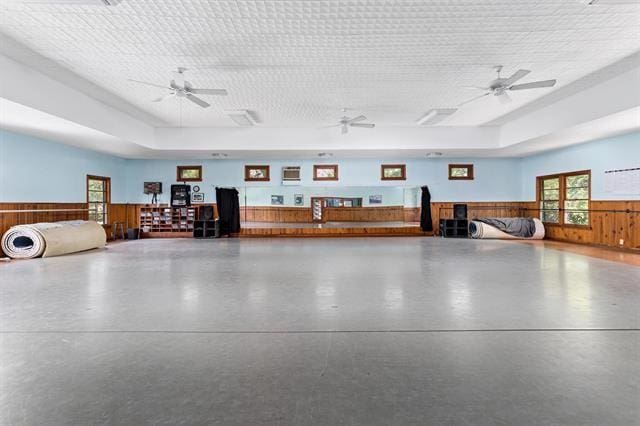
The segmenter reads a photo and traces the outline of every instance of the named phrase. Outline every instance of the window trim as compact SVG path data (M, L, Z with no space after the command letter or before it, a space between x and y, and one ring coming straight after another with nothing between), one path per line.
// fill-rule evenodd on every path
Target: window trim
M339 169L337 164L319 164L313 166L313 181L339 181ZM318 177L316 172L320 169L334 169L334 177Z
M551 178L559 178L560 185L559 188L559 220L557 223L551 222L543 222L545 226L566 227L573 227L583 229L591 229L592 224L590 211L591 207L592 181L592 177L591 170L579 170L581 171L564 172L538 176L536 178L536 207L540 210L542 183L543 180ZM577 175L588 175L589 179L587 204L588 218L587 224L583 225L577 224L565 223L565 214L566 210L564 207L566 199L566 183L567 177L575 176ZM538 217L541 221L541 211L539 211Z
M90 204L97 204L94 202L90 202L89 193L91 192L89 189L89 180L98 180L102 181L105 187L105 201L103 202L105 205L105 209L103 213L104 221L101 225L108 225L110 216L111 192L111 177L92 175L86 175L86 187L87 219L89 219L90 209Z
M202 169L202 165L188 165L186 166L177 166L177 170L176 181L179 182L202 182L203 178ZM186 178L186 179L182 177L182 170L198 170L198 178Z
M448 180L474 180L474 164L448 164ZM468 172L468 176L452 176L452 168L467 168Z
M244 165L244 180L248 182L270 181L270 165ZM264 178L254 178L250 177L250 169L262 169L266 172Z
M381 167L381 180L384 181L395 181L406 180L406 164L382 164ZM402 169L401 170L401 176L399 177L385 177L385 173L384 175L386 169L396 169L398 168Z

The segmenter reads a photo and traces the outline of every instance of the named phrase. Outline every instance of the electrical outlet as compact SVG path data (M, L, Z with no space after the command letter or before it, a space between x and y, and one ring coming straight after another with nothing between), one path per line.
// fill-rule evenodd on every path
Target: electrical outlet
M624 239L620 239L619 241L619 245L622 245L620 246L624 245Z

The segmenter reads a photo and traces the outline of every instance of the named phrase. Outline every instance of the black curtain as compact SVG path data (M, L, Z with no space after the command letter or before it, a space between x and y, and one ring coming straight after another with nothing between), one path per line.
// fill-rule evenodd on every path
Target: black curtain
M216 187L216 202L218 210L220 230L220 235L228 235L231 233L238 233L240 230L240 220L239 197L238 191L234 188L220 188Z
M433 231L433 226L432 219L430 201L431 203L431 197L428 186L421 187L422 192L421 203L421 216L420 223L421 229L425 232L429 232Z

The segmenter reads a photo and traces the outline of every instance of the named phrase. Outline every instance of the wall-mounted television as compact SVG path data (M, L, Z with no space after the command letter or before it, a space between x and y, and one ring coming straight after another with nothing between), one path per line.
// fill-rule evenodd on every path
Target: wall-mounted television
M144 182L144 194L161 194L162 192L162 182Z

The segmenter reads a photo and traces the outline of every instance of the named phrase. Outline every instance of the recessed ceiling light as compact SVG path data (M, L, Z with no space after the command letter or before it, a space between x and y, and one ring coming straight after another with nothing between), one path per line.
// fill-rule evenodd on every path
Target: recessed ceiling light
M212 153L211 156L215 158L227 158L228 156L228 154L224 153Z
M419 125L433 125L438 123L443 120L457 111L457 108L442 108L438 109L432 109L415 122Z
M333 155L332 153L322 152L320 153L318 153L318 157L325 158L334 156Z
M431 158L436 157L440 157L444 154L441 152L430 152L426 154L426 156Z

